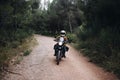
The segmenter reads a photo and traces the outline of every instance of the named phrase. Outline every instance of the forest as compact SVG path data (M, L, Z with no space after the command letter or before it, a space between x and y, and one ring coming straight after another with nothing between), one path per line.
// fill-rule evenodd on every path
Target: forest
M76 48L82 52L82 54L89 57L91 62L95 63L100 66L106 69L107 71L112 72L118 76L119 78L120 76L120 60L119 62L120 56L120 21L119 23L120 15L120 0L108 0L110 1L104 0L53 0L51 3L49 0L44 3L48 5L46 7L42 7L41 0L0 0L0 73L2 70L2 68L7 59L8 61L10 57L8 57L9 53L6 54L7 50L12 48L14 49L18 47L19 47L19 45L25 41L25 39L33 35L34 34L38 34L50 36L55 36L59 34L59 31L63 29L67 31L67 36L69 37L69 41L74 44Z

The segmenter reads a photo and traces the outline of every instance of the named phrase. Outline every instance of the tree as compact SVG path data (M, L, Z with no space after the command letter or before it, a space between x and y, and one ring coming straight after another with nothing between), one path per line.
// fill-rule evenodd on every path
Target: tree
M0 46L4 46L6 45L10 42L13 42L17 40L17 41L21 41L23 39L27 36L31 34L31 31L29 27L28 26L29 23L31 19L31 3L30 1L20 0L21 1L15 0L11 0L3 1L4 0L0 1L0 20L1 18L0 25L0 41L2 45Z
M119 54L120 50L120 36L119 38L120 32L120 22L119 24L120 12L119 10L120 6L120 2L119 0L113 1L115 0L104 1L106 0L83 0L81 1L85 4L82 5L82 9L84 13L85 19L85 25L82 25L79 29L78 33L77 34L81 43L81 48L83 48L87 49L87 53L86 53L89 57L93 57L91 59L98 64L105 67L106 69L111 71L118 75L119 77L120 69L118 67L120 66L120 62L118 62L119 58L120 58Z
M58 31L62 29L66 29L67 31L72 32L75 28L81 24L81 15L80 17L79 12L80 10L76 8L76 1L74 0L53 0L53 1L48 10L48 12L50 15L49 16L51 17L49 17L52 23L51 27L50 25L51 29L53 24L54 25L55 28L56 26L56 31ZM52 21L52 19L55 19L54 22L54 24ZM56 20L57 20L56 22L55 20Z

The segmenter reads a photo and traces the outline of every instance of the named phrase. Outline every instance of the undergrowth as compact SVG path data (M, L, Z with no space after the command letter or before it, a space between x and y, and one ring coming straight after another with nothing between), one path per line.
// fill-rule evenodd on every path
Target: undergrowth
M11 44L5 47L1 47L0 50L0 73L1 74L5 66L6 67L7 67L11 64L19 64L20 62L23 58L23 56L26 56L30 54L32 49L37 43L35 42L37 42L35 38L34 37L35 36L29 37L25 39L20 43L21 42L8 43ZM2 76L0 75L0 79Z

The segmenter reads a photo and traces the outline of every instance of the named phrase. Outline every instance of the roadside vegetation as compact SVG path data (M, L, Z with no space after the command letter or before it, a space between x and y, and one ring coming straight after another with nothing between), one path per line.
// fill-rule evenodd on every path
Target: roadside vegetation
M81 25L77 30L76 33L79 38L79 48L80 48L82 53L85 55L90 57L91 61L99 65L100 66L104 67L106 70L116 74L119 78L120 74L120 60L119 62L120 56L120 29L119 25L120 26L119 22L120 14L119 7L120 9L120 1L116 1L112 0L108 1L100 0L91 1L93 0L88 0L87 5L84 6L84 9L81 9L84 11L84 15L86 19L86 20L85 24Z
M0 3L0 80L2 76L3 77L1 74L1 72L5 70L10 64L15 64L20 63L21 59L22 61L23 55L28 55L29 52L29 55L31 51L31 47L29 46L33 46L34 41L34 37L33 36L34 30L32 30L29 26L31 22L32 18L32 16L34 8L30 7L31 6L32 6L34 2L30 1L20 0L5 0L7 1L1 0Z
M120 60L119 62L120 56L120 26L119 20L120 18L120 1L118 0L111 0L107 1L103 0L53 0L51 4L48 0L45 4L48 6L44 7L43 7L39 0L5 0L7 1L1 0L0 3L0 20L1 18L0 25L0 70L3 65L1 64L5 61L8 60L9 56L15 55L19 52L17 51L22 51L24 54L24 56L29 55L31 51L30 49L20 50L19 46L26 41L26 38L30 38L33 34L40 34L50 36L55 36L59 34L59 31L63 29L67 31L67 35L69 39L70 42L75 44L77 47L77 49L81 51L84 55L89 57L91 62L93 62L106 69L106 70L111 72L115 74L119 77L120 75ZM10 52L15 52L13 53L8 53Z
M34 36L31 36L23 40L23 42L18 45L18 46L13 48L13 47L8 46L0 48L0 79L1 77L1 80L4 75L5 74L1 72L10 72L7 70L9 66L18 64L23 60L24 56L28 56L31 52L33 47L36 45L37 45L36 38L35 40Z

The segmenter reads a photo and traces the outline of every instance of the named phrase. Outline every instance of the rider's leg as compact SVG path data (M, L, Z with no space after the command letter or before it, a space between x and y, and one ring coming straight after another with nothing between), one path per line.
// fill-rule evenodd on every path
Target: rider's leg
M55 51L54 56L56 56L58 50L56 48Z
M65 50L66 49L65 51L68 51L69 49L70 48L66 46Z
M57 44L54 45L54 52L55 50L54 55L55 57L57 53Z
M64 45L63 53L63 57L66 58L65 54L66 50Z
M66 45L64 46L63 57L66 58L66 54L65 56L66 51L70 50L69 49Z

